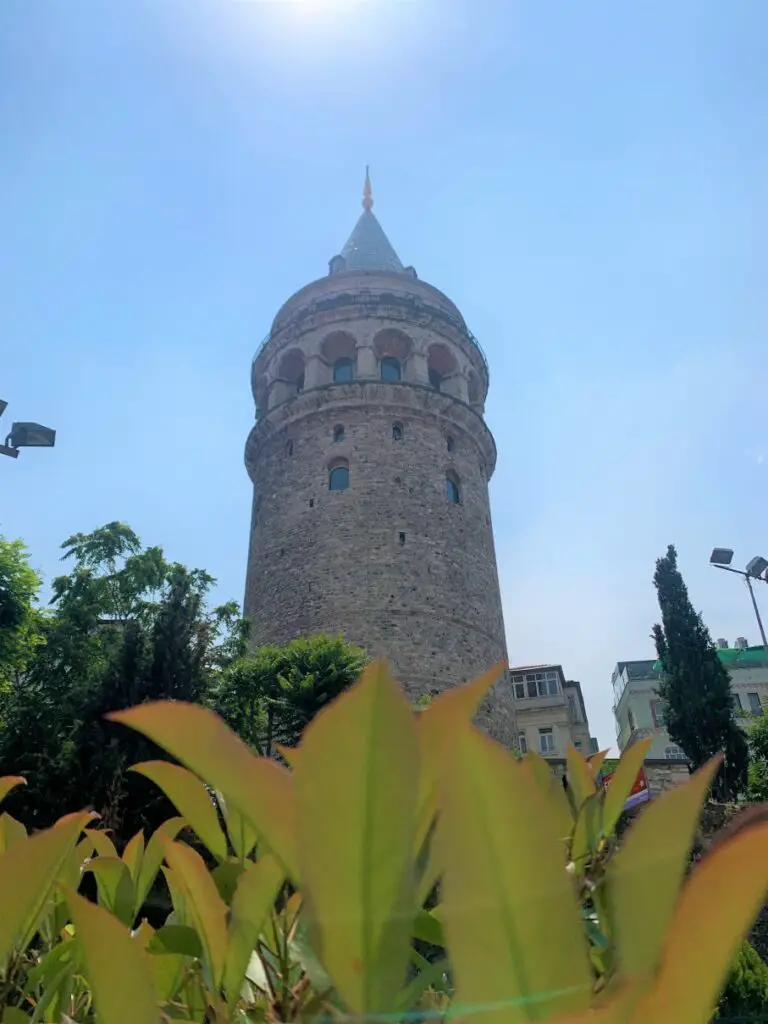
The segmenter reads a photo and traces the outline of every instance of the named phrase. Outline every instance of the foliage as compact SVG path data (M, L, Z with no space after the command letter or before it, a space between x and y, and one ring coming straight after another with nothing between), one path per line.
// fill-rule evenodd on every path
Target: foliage
M749 941L743 941L740 947L722 994L715 1019L723 1021L742 1019L753 1021L768 1021L768 968Z
M743 733L736 722L728 673L718 657L716 649L699 613L694 610L677 563L676 548L670 545L665 556L657 560L654 580L663 622L654 626L653 635L662 670L659 694L665 706L666 727L671 739L683 749L694 767L700 767L719 751L724 754L723 769L714 787L721 797L734 797L745 788L747 768L747 744Z
M211 701L213 707L250 746L268 756L272 756L276 744L292 746L297 744L303 731L320 710L357 680L366 662L364 652L337 636L318 635L294 640L282 647L262 646L251 655L234 662L223 675Z
M71 572L53 581L52 612L41 621L44 644L38 647L17 684L1 695L0 772L22 774L29 783L23 798L14 793L8 806L17 814L23 806L24 821L38 828L48 826L66 806L93 806L125 839L139 828L154 828L169 812L169 804L144 780L128 774L128 767L136 761L164 756L152 743L104 719L105 712L154 699L203 700L229 662L244 653L245 631L234 603L209 611L205 601L215 581L205 572L166 561L161 548L143 547L135 533L125 524L111 523L88 534L76 534L63 544L64 558L74 562Z
M166 794L180 813L146 840L139 833L119 852L86 814L71 815L31 838L7 813L0 818L0 999L4 1024L71 1019L81 1024L156 1024L176 1020L213 1024L372 1017L394 1020L478 1012L495 1024L550 1020L566 1024L702 1023L710 1019L728 968L768 883L768 824L757 820L716 844L685 879L687 858L702 801L719 764L716 758L682 786L654 800L629 828L618 851L612 834L645 753L643 743L626 751L606 793L598 783L601 754L586 762L573 748L569 753L567 793L535 754L518 761L470 723L497 672L442 695L416 714L381 665L372 665L352 688L317 715L284 765L255 754L206 708L179 702L146 703L108 716L156 744L186 767L159 762L139 766ZM142 902L156 876L167 884L174 910L157 930L141 919ZM192 825L213 866L178 838L183 824ZM414 938L443 948L443 958L430 965L415 952ZM77 893L84 875L96 879L96 905ZM440 879L440 903L431 911L423 904ZM0 780L0 795L19 780Z
M39 576L30 565L26 547L20 540L10 541L0 535L0 689L19 682L23 676L36 650L43 641L42 631L43 623L41 613L36 609L35 604L41 581Z
M757 802L768 802L768 716L760 716L755 719L748 737L750 759L748 770L747 796L750 801Z

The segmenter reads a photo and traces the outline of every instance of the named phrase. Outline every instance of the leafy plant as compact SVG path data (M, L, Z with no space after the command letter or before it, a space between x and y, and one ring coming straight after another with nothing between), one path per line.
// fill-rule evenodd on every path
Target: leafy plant
M699 809L719 762L711 761L687 784L650 803L615 850L614 829L645 753L640 746L626 752L606 793L599 785L600 754L588 762L570 750L567 793L539 757L516 759L470 723L498 671L442 695L416 713L380 663L310 723L298 747L282 749L288 767L254 753L210 710L180 702L146 703L108 716L145 737L180 763L146 762L135 769L161 789L180 813L146 839L140 832L120 852L87 813L71 815L32 837L4 813L0 819L0 1004L3 1024L72 1020L80 1024L150 1024L180 1020L205 1024L231 1024L353 1017L381 1020L478 1014L493 1023L641 1024L652 1021L699 1024L710 1019L728 969L768 883L768 825L755 819L714 846L686 879L686 864ZM170 894L173 912L156 930L142 918L142 904L158 872ZM430 964L414 949L418 940L445 952ZM184 824L193 827L206 857L179 838ZM95 904L78 892L85 877L96 880Z

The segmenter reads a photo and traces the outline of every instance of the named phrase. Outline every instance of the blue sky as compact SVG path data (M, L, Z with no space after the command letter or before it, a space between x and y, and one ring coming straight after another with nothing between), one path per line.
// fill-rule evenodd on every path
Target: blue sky
M364 164L371 164L377 214L403 261L455 299L488 355L492 373L487 415L501 454L491 493L511 663L558 662L584 685L593 728L604 745L614 742L610 675L616 660L652 656L653 562L674 541L695 603L716 636L758 638L741 582L706 565L713 544L733 546L741 562L768 548L768 377L766 259L768 180L768 9L763 0L644 2L523 0L240 3L136 0L129 4L3 2L0 6L0 348L5 419L38 419L59 429L55 451L29 451L0 465L0 530L26 539L46 577L58 572L58 544L71 533L122 518L171 557L213 572L221 599L242 598L251 500L242 449L253 418L248 365L277 308L296 289L324 273L358 217Z

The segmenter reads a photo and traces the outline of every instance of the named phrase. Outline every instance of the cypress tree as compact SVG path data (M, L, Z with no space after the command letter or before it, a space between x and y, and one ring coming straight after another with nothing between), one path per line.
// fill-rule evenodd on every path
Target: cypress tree
M665 706L666 727L671 739L682 748L694 767L698 768L718 752L724 752L726 762L715 783L715 791L720 798L734 797L745 786L748 752L745 736L736 723L729 678L701 616L692 606L685 583L678 568L676 548L670 545L665 556L657 560L654 576L662 622L653 627L653 635L662 672L658 692Z

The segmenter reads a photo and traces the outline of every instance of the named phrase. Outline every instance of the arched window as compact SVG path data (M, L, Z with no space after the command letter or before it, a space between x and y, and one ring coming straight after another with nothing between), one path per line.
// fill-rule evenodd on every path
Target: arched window
M446 438L446 446L449 453L453 452L455 449L455 442L454 438L449 434Z
M429 368L428 374L430 386L437 391L441 391L442 376L435 368Z
M401 380L401 366L400 362L396 357L386 356L381 359L380 366L380 370L381 380L392 382Z
M453 472L449 472L446 474L445 485L445 491L447 500L452 503L459 504L461 500L458 480Z
M334 427L333 436L333 442L338 443L344 441L345 435L345 429L343 425L338 425Z
M394 423L392 429L392 439L398 441L403 439L403 428L402 424L398 423Z
M350 358L343 357L336 360L333 366L333 382L345 382L354 380L354 361Z
M349 485L349 469L347 463L341 463L334 466L329 472L329 490L334 491L340 491L348 489Z

